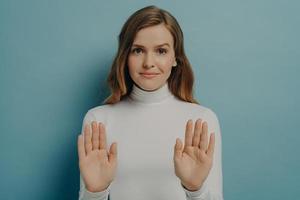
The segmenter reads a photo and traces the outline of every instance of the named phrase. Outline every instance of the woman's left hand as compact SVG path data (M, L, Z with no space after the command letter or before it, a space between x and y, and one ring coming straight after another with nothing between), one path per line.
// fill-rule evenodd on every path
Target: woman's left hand
M181 180L181 184L187 189L191 191L195 191L201 188L203 183L207 177L212 166L213 160L213 156L215 141L215 136L213 132L208 143L208 127L207 122L202 122L201 119L198 119L195 124L195 128L193 131L193 121L189 120L186 125L185 136L185 143L184 148L180 139L177 137L176 142L174 149L174 159L175 173L177 177Z

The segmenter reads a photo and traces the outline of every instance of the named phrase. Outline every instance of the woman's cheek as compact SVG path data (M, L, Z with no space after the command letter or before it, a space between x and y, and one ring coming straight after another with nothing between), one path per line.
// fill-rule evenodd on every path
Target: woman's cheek
M166 59L161 59L160 64L160 66L164 68L165 69L167 69L172 66L172 60L169 58L164 58Z
M138 68L140 64L140 60L137 58L133 57L129 57L128 61L128 65L130 70L134 71Z

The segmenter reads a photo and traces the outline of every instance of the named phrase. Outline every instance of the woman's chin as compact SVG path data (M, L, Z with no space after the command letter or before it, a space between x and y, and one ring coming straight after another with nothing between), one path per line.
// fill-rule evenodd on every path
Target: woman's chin
M142 89L146 91L154 91L158 89L164 85L164 83L159 84L155 83L144 83L137 85Z

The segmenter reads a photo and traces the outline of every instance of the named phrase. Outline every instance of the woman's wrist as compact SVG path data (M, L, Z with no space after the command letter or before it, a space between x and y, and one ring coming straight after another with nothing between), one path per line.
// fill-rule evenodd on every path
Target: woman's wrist
M192 192L195 191L199 190L202 186L203 184L198 185L186 184L182 182L181 181L182 186L186 189Z
M102 186L95 188L96 187L92 187L86 186L86 189L90 192L94 193L98 192L102 192L106 190L108 188L110 184Z

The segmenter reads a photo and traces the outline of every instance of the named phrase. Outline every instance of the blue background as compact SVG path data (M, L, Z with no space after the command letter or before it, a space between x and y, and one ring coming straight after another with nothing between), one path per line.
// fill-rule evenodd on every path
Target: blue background
M221 123L223 150L224 199L237 200L270 199L274 200L295 199L300 196L299 183L300 156L298 156L300 139L298 127L300 115L299 96L300 53L299 42L300 28L299 1L286 0L218 1L105 1L95 0L83 1L1 0L0 5L0 87L1 91L0 108L0 125L1 129L0 150L1 162L0 199L78 199L79 177L76 143L83 117L87 110L100 104L109 93L106 80L112 61L117 49L117 36L125 20L137 9L153 4L169 11L177 18L184 32L186 53L193 67L196 79L196 98L204 105L215 111Z

